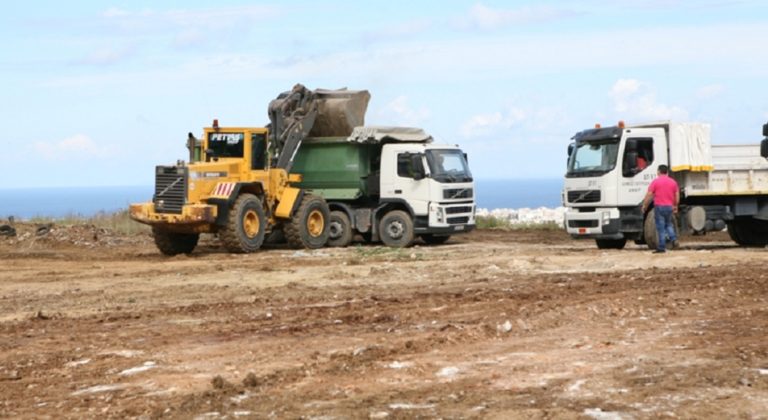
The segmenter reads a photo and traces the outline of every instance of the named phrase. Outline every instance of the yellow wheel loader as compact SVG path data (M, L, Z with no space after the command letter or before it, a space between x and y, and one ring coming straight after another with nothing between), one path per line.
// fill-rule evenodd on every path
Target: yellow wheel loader
M294 247L314 249L324 246L328 239L330 211L324 199L311 191L291 186L301 181L301 175L290 173L294 158L303 140L309 136L348 136L355 126L362 125L370 94L366 91L334 90L309 90L297 84L291 91L283 93L269 104L270 125L266 127L221 127L215 119L212 126L204 128L202 139L197 139L190 133L188 138L189 164L181 161L174 165L155 167L155 192L151 202L132 204L129 209L132 219L151 226L156 245L164 255L189 254L196 248L200 233L216 233L228 252L249 253L259 249L268 233L276 227L282 228L288 243Z

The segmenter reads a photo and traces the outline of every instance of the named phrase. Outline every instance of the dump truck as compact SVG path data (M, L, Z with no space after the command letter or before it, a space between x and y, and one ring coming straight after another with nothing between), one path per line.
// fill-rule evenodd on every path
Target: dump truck
M380 241L390 247L407 247L418 237L430 245L444 243L454 234L470 232L475 226L475 188L466 156L457 145L434 144L432 136L417 128L399 127L357 127L348 137L310 137L305 139L295 158L293 172L302 178L297 187L312 191L325 199L330 208L329 246L347 246L356 233L370 241Z
M580 131L573 136L568 148L568 161L562 196L563 205L567 208L564 218L565 229L575 239L594 239L600 249L622 249L629 239L654 249L658 243L653 204L644 212L641 205L649 185L656 176L659 165L666 164L680 188L680 205L675 224L679 233L703 234L727 228L730 237L742 246L768 246L768 161L768 123L764 127L762 144L711 144L711 128L709 124L665 121L630 126L621 122L615 126L593 128Z
M328 240L330 211L328 204L322 197L305 188L297 187L302 175L291 173L294 158L304 139L310 136L345 136L351 134L353 127L364 124L364 117L370 95L367 91L309 89L297 84L292 90L281 94L268 105L270 124L266 127L223 127L214 119L212 126L204 128L202 139L188 134L189 162L179 161L173 165L163 165L155 167L155 192L151 202L132 204L129 212L133 219L151 226L156 246L163 254L172 255L193 252L201 233L216 233L227 250L237 253L254 252L260 248L266 236L278 226L292 246L314 249L324 246Z

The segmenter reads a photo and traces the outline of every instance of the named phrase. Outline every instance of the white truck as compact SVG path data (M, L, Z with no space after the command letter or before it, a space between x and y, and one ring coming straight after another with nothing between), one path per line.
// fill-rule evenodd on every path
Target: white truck
M676 223L677 232L699 234L728 228L731 239L743 246L768 246L768 161L768 123L763 128L764 139L760 145L711 145L709 124L665 121L654 123L626 126L621 122L616 126L589 129L577 132L568 148L568 163L562 195L563 204L567 209L564 219L565 228L572 237L594 239L600 249L622 249L629 239L655 249L657 239L652 204L646 212L642 212L642 202L649 184L656 176L659 165L664 164L670 168L670 175L678 182L680 189L680 207Z
M399 127L356 127L349 137L321 137L305 139L296 154L292 172L301 176L302 180L296 185L324 198L330 206L329 246L347 246L355 233L371 241L381 240L386 246L403 247L410 245L417 236L429 244L444 243L451 235L465 233L475 229L475 205L474 183L465 154L458 146L432 143L432 136L417 128Z

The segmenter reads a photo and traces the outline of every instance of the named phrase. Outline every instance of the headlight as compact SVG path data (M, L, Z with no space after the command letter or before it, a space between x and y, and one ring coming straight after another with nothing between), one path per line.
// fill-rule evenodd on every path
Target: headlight
M607 212L602 212L602 224L605 225L609 224L610 220L610 214Z

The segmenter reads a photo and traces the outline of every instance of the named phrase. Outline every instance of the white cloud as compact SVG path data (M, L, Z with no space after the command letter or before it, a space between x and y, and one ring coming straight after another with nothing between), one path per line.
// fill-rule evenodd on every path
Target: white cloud
M678 106L673 106L661 103L657 101L655 91L649 86L636 79L619 79L612 87L610 91L610 95L613 101L614 110L620 119L627 120L647 121L650 120L684 120L688 119L688 112L684 109Z
M514 9L510 9L492 8L481 3L477 3L470 8L466 17L461 21L460 26L467 28L488 29L494 29L508 25L523 24L555 20L574 15L573 11L545 6L525 7Z
M134 52L134 48L118 48L107 47L103 48L100 48L93 51L89 54L76 61L76 63L99 66L112 65L120 62L131 56Z
M59 141L47 142L36 142L33 149L43 158L47 160L68 160L82 158L101 158L110 156L114 154L114 147L107 145L99 145L86 135L82 134L77 134Z
M534 105L526 107L510 106L503 112L496 112L474 115L461 125L459 131L466 138L509 137L512 130L516 130L516 137L538 137L545 136L562 128L564 124L566 112L562 109L555 106L541 105Z
M431 111L426 107L415 108L410 105L408 97L404 95L400 95L388 103L377 115L383 120L382 125L389 125L414 126L420 126L431 117Z
M425 32L431 27L432 23L430 20L424 19L419 19L393 24L386 25L385 27L367 32L363 36L363 40L370 43L375 42L385 42L397 38L403 38L410 37Z
M709 99L714 98L721 95L726 89L724 85L718 84L711 84L704 86L700 87L696 92L696 97L700 99Z

